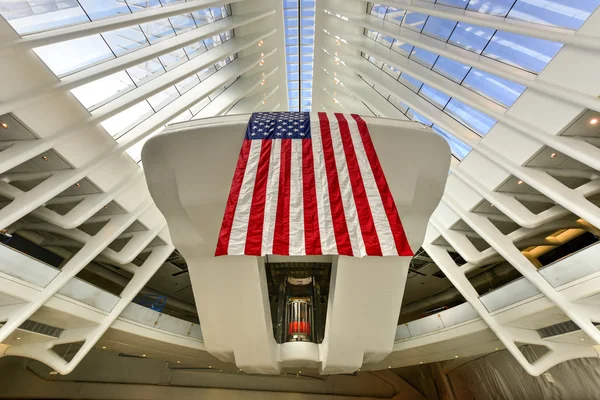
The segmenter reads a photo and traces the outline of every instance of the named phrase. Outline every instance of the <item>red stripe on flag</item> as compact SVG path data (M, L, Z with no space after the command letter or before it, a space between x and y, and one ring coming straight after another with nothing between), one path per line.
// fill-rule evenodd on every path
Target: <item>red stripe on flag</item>
M317 115L319 115L321 135L325 165L328 183L328 191L335 237L339 256L340 255L354 256L353 255L343 204L336 164L333 148L329 122L327 115L321 112Z
M262 249L262 236L264 224L264 218L266 194L266 190L269 172L269 168L272 142L271 140L261 140L262 144L260 156L257 168L251 207L246 236L244 255L251 255L260 256Z
M320 238L319 221L317 209L313 153L311 139L304 139L302 142L302 166L304 217L305 251L306 255L321 255L322 251Z
M397 250L400 256L412 256L414 255L409 245L393 198L370 136L366 122L359 115L351 114L357 124L362 141L374 176L392 232Z
M290 235L289 219L290 211L290 191L291 173L292 139L281 139L281 146L279 187L273 243L273 254L282 255L289 255Z
M335 113L340 128L341 138L345 154L348 171L352 187L352 191L356 208L362 235L367 255L372 256L382 256L381 246L366 193L363 180L357 158L348 123L344 115L340 113Z
M225 211L219 236L215 253L215 256L227 255L229 241L235 213L243 180L250 151L251 145L251 140L244 140L241 148L233 178L228 199L226 205Z

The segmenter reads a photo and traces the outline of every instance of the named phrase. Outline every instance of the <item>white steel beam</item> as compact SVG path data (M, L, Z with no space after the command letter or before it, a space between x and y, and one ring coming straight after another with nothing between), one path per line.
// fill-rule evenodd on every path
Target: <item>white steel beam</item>
M487 14L476 11L465 10L454 7L435 4L420 0L386 0L383 4L399 8L408 11L421 13L445 19L517 34L566 44L583 49L595 51L600 51L600 41L598 37L581 34L577 34L575 30L537 23L532 23L504 17Z
M0 115L13 111L17 109L46 99L54 93L67 91L97 80L152 59L182 48L226 31L243 26L273 15L276 11L270 11L229 17L200 27L124 55L87 68L64 77L56 83L23 93L18 94L0 104Z
M244 0L219 0L215 1L199 0L188 0L187 2L158 8L151 8L133 13L121 15L51 30L27 35L17 40L4 43L0 45L0 56L6 56L12 52L39 47L88 36L154 21L170 17L193 12L207 8L216 7Z
M332 18L347 21L358 26L376 31L398 40L426 50L447 58L528 87L539 92L571 103L579 106L600 112L600 99L595 96L583 93L542 80L535 79L536 75L496 60L481 56L475 53L419 33L406 28L370 15L341 14L334 14L324 10L325 14Z

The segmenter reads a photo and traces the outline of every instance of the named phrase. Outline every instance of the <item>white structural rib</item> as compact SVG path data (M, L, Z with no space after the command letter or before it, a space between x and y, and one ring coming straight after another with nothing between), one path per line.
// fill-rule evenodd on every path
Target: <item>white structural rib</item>
M528 87L539 92L558 98L589 109L600 111L600 101L597 97L586 94L539 79L535 79L535 75L496 60L482 57L478 54L456 46L449 45L445 42L419 33L368 14L360 15L350 13L336 14L323 9L323 12L333 18L342 19L358 26L376 31L398 40L426 50L444 57L467 65Z
M244 0L220 0L216 1L198 0L189 0L184 3L158 8L151 8L137 12L65 27L39 33L31 34L11 42L7 42L0 45L0 55L5 56L9 53L15 51L34 48L75 39L96 34L171 17L204 9L239 2Z
M481 112L495 119L498 123L502 124L531 138L555 149L595 169L600 170L600 149L590 143L571 137L550 135L524 120L509 116L505 108L469 89L427 68L413 60L403 56L375 43L365 36L341 35L347 44L384 62L436 89ZM360 61L346 60L346 64L350 65L358 63L369 63L364 60ZM338 56L340 60L345 61L345 56ZM387 74L381 72L382 76Z
M163 264L174 249L173 245L166 245L151 249L151 255L136 270L133 277L120 294L118 302L97 326L65 330L58 339L49 339L39 342L28 344L10 346L6 351L5 355L28 357L42 362L51 367L60 374L68 374L75 368L106 332L127 306ZM76 343L83 342L83 344L68 362L52 350L54 346L62 344Z
M573 30L541 24L534 24L523 21L488 14L484 14L476 11L464 10L454 7L431 3L420 0L386 0L384 4L402 9L408 11L421 13L436 17L475 25L488 28L556 42L568 44L578 48L596 51L600 51L600 42L597 37L582 34L578 34Z
M139 101L148 93L156 93L170 85L166 81L174 83L184 79L183 77L188 76L189 71L186 66L187 62L165 74L166 78L163 76L156 78L158 83L154 83L154 80L116 99L100 109L95 110L87 119L41 140L29 140L16 142L0 153L0 172L6 171L52 148L72 136L84 133L89 126L98 124ZM275 33L275 29L245 38L234 38L220 46L214 48L188 62L200 69L201 66L210 64L214 60L221 60L229 55L247 48L257 41L265 38ZM202 82L192 89L197 94L198 86L203 87L208 86ZM254 59L257 64L260 60L257 55ZM224 46L224 50L219 49ZM217 53L217 57L212 56Z
M180 35L175 36L157 43L90 67L78 72L68 75L52 85L41 87L18 94L0 104L0 115L11 112L28 105L47 99L54 93L67 91L97 80L147 61L169 53L226 31L244 26L273 15L274 11L255 13L245 15L238 15L226 18L191 30Z
M534 246L556 247L564 243L554 233L570 229L597 234L600 218L597 196L600 192L600 155L597 137L560 136L563 127L549 126L542 121L547 117L535 103L543 102L550 112L572 115L564 124L589 112L588 123L598 115L588 110L600 111L600 102L595 94L600 88L583 88L573 83L581 79L590 80L590 76L573 76L576 72L556 73L561 67L564 72L566 58L572 61L580 56L594 65L600 64L600 41L588 35L595 31L587 26L581 27L586 35L563 29L536 25L427 3L420 0L391 0L385 4L405 10L558 42L566 44L553 62L539 76L465 50L373 16L333 8L325 9L316 42L322 51L317 54L324 68L314 71L326 94L333 97L327 87L334 81L354 89L352 96L370 101L384 117L393 115L382 105L389 93L413 110L473 148L463 163L453 165L443 200L431 219L423 248L529 374L538 375L560 362L580 357L599 357L593 344L600 344L600 335L594 324L600 321L599 307L578 303L579 297L568 297L547 281L521 250ZM556 307L594 341L570 344L544 339L533 329L521 329L506 325L486 308L465 274L483 266L506 260L542 295L547 303ZM359 33L364 29L369 29L468 66L526 86L528 90L508 109ZM394 77L364 58L363 53L395 69L393 73L404 73L497 121L483 140L466 126L422 96L409 89ZM545 346L551 351L531 364L517 348L521 343ZM516 186L532 188L525 193L500 191L501 186L513 181ZM530 153L515 157L509 152L517 145L525 145ZM369 83L371 97L362 93L356 80L362 78ZM558 155L566 160L564 166L541 159L540 153L551 159ZM537 213L525 206L529 202L546 205L543 211ZM466 263L459 267L449 252L459 254ZM576 186L565 184L561 179L579 179L584 182ZM599 16L597 10L585 24L593 24ZM483 251L473 242L487 244ZM535 167L525 164L528 160L537 162ZM498 227L512 227L506 234ZM591 69L573 67L573 71Z
M9 204L0 211L0 225L6 227L42 205L97 169L108 164L116 158L123 152L149 135L156 130L232 79L251 69L267 56L253 55L236 60L220 70L206 80L200 83L145 120L125 134L116 146L99 155L82 167L70 170L53 172L50 177L32 189L19 195ZM19 179L33 180L39 177L35 175L19 175ZM10 175L4 175L5 180L11 180ZM37 146L35 151L43 152ZM64 133L61 139L65 140ZM36 141L31 141L34 146Z

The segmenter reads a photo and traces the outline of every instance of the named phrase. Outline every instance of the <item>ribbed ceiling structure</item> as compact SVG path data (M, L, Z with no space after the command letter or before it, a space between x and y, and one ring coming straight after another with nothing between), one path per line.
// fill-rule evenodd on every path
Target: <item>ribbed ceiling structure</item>
M170 294L182 309L194 309L192 293L183 276L179 288L161 286L160 279L182 272L165 221L149 196L140 161L143 143L169 124L203 118L273 110L345 112L424 123L448 141L454 157L444 198L431 220L421 255L435 262L476 313L530 374L538 375L565 359L590 356L600 341L598 308L577 303L585 293L567 295L540 274L533 249L560 244L562 233L580 230L600 234L600 80L596 79L600 64L600 0L389 0L386 4L355 0L225 0L46 0L0 2L0 175L0 228L45 248L49 258L60 257L58 273L25 297L0 282L0 291L15 298L14 306L1 315L0 341L9 346L6 354L36 358L61 373L70 372L100 340L142 288ZM533 331L509 326L484 306L466 274L500 259L509 262L564 318L572 321L588 336L578 344L545 341ZM94 264L125 282L113 306L85 330L64 325L61 336L25 344L17 341L18 327L33 316ZM379 368L455 357L452 353L428 357L393 352ZM540 344L550 348L549 356L530 364L515 343ZM56 345L84 342L68 361L50 350Z

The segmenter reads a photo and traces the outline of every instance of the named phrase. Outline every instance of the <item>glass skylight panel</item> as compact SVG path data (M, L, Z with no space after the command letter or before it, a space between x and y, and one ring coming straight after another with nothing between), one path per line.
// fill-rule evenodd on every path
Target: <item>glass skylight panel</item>
M122 0L104 0L100 1L96 0L77 0L85 12L92 21L108 18L124 14L130 14L131 11L126 2Z
M287 107L291 111L310 111L312 103L312 72L314 64L314 27L315 5L314 0L284 0L284 16L288 93L289 102Z
M402 73L399 78L398 80L410 89L416 93L420 90L422 85L424 83L420 81L405 73Z
M461 22L459 22L453 32L448 41L449 43L476 53L480 54L485 48L496 31L490 28L481 27Z
M126 71L120 71L109 76L96 80L72 90L72 94L88 109L94 109L123 94L136 87Z
M470 10L497 16L506 16L515 3L515 0L471 0L467 6L467 10Z
M197 27L191 13L183 14L169 18L170 21L177 34L180 34L189 30L193 29Z
M499 16L535 23L550 25L576 30L580 28L590 15L600 4L600 0L545 0L541 1L523 0L471 0L466 9L492 15ZM437 0L438 5L451 0Z
M525 90L525 86L516 83L476 69L472 69L463 81L462 85L471 89L476 92L481 94L490 99L507 107L510 107Z
M121 112L101 123L102 127L113 137L119 137L121 136L154 113L154 111L148 102L145 100Z
M441 136L445 138L449 145L454 156L458 158L459 160L463 160L468 154L472 150L471 147L466 144L457 138L446 131L436 124L432 126L433 131L437 133Z
M35 4L34 2L20 1L0 1L0 13L11 25L19 34L23 35L32 33L85 22L89 22L88 17L78 4L77 0L54 0L52 1L46 1L45 4Z
M403 72L397 80L403 84L436 107L479 135L484 137L495 124L496 120L477 110L472 108L453 98L447 94L428 85L424 84L420 81ZM362 80L371 86L383 97L412 120L416 119L423 123L428 124L433 122L424 119L407 105L400 100L391 95L388 88L378 83L376 84L370 81L368 77L361 76ZM387 69L386 64L382 67L372 61L373 57L363 52L362 56L371 62L372 66L381 69Z
M423 28L427 20L428 16L427 14L418 13L418 12L407 11L402 22L402 26L415 31L420 32Z
M438 56L437 54L431 52L421 48L415 47L411 53L410 58L422 65L430 69L431 69L437 60Z
M126 1L130 8L132 12L137 12L145 10L150 8L154 8L161 7L161 3L160 0L126 0Z
M497 31L485 49L482 55L537 73L541 72L545 66L549 63L562 47L561 43L544 40L502 31Z
M431 36L440 40L447 41L450 36L453 32L457 24L456 21L430 16L427 20L423 29L422 33Z
M115 57L113 53L100 35L93 35L36 48L34 51L55 74L60 77L94 65Z
M591 14L600 4L600 0L583 0L579 1L569 0L547 0L543 1L519 0L514 5L508 14L508 18L516 19L531 22L562 27L575 30L579 29Z
M436 3L437 4L449 6L458 8L465 9L468 4L469 4L469 0L437 0Z
M387 10L384 18L385 20L393 23L399 25L401 25L403 20L406 13L406 11L402 9L389 6L391 7L387 7Z
M174 23L178 29L174 29L170 19L164 19L106 32L99 34L45 46L33 49L38 55L58 77L64 76L105 61L120 56L174 36L189 29L183 29L181 24ZM216 35L197 44L186 47L193 57L206 51L207 45L211 48L218 45L232 37L232 30L220 35ZM170 69L190 59L184 49L179 49L167 55L161 56L160 61L169 69ZM230 15L228 6L215 9L201 10L212 16L215 11L220 18ZM178 20L182 24L184 20L194 30L197 24L191 19L190 14L182 14L183 20ZM177 16L170 18L177 20Z
M444 111L477 133L482 136L487 134L497 121L489 116L462 103L455 99L451 99L445 107Z
M425 98L435 105L439 108L443 110L450 100L450 96L449 96L442 92L434 88L424 84L419 92L420 96Z
M149 60L127 69L127 72L137 86L140 86L145 83L165 72L165 70L161 62L157 58Z
M148 98L147 100L150 105L155 112L158 111L164 107L177 98L180 94L175 86L172 86Z
M188 61L188 57L183 49L179 49L172 52L166 54L159 57L159 59L166 71L168 71L174 68L184 62Z
M160 41L170 37L175 36L175 31L170 23L169 19L163 19L161 20L153 21L146 23L140 25L143 31L151 44L154 44Z
M104 19L145 10L149 8L156 8L184 2L184 0L54 0L32 1L14 1L0 1L0 13L13 27L19 34L24 35L52 29ZM229 5L199 11L170 18L171 22L176 30L184 31L231 15Z
M118 57L131 51L136 50L149 45L149 43L140 26L136 26L138 25L107 32L102 34L102 36L114 54Z
M470 71L471 67L459 62L445 58L440 56L433 67L433 70L457 83L461 83L468 73Z

